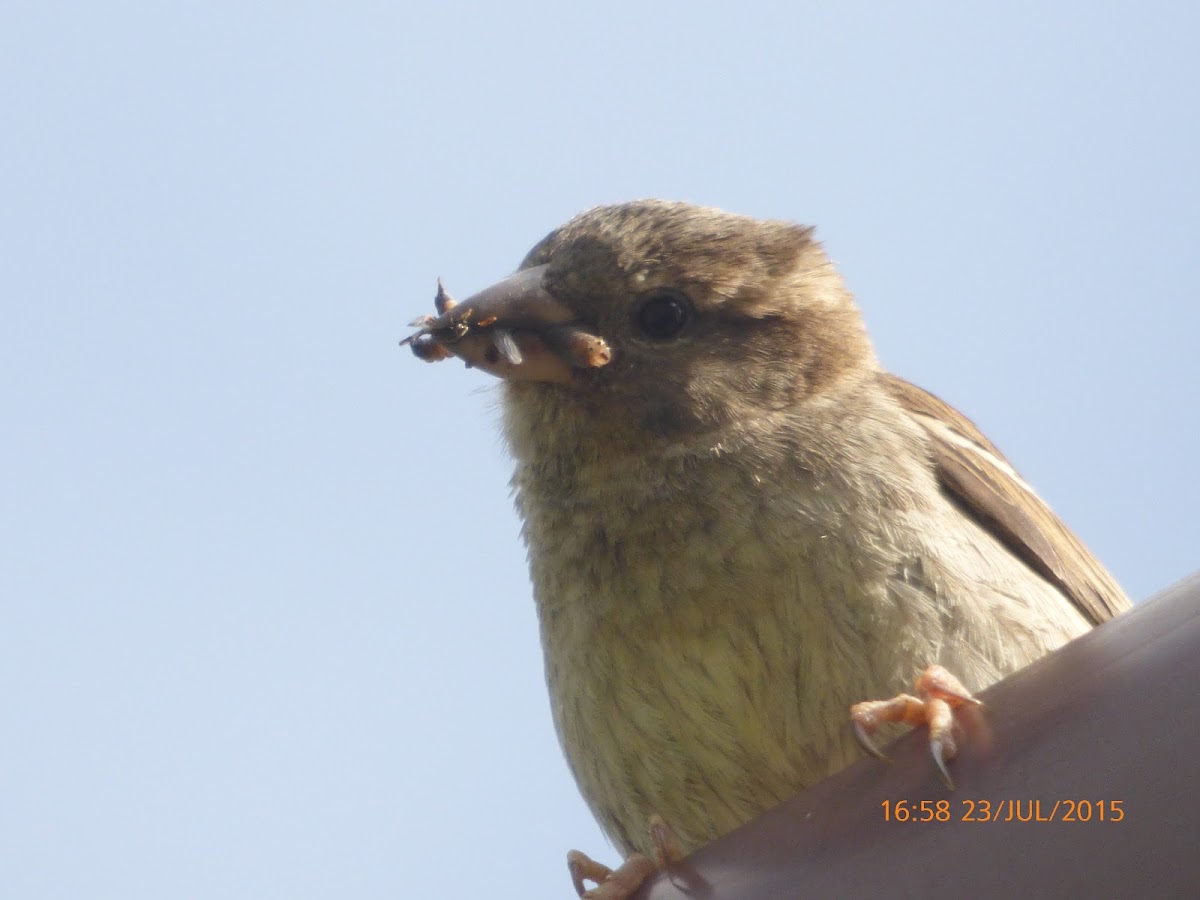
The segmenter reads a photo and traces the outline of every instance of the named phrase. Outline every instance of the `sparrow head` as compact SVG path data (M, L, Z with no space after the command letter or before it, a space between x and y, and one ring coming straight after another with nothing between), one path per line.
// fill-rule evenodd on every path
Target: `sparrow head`
M421 320L421 331L409 339L420 356L436 358L452 354L505 379L509 416L599 431L609 440L662 443L718 428L732 421L790 407L829 392L844 379L876 370L877 365L854 302L809 228L778 221L763 221L684 203L647 200L590 209L549 234L528 253L517 274L457 305L439 293L439 317Z

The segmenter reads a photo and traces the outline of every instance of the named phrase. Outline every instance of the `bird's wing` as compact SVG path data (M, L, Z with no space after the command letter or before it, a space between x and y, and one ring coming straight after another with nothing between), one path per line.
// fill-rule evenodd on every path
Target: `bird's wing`
M997 448L966 418L937 397L895 376L883 375L885 386L929 435L936 472L944 491L959 507L1033 569L1067 596L1092 624L1099 624L1131 606L1127 597L1107 571L1014 470Z

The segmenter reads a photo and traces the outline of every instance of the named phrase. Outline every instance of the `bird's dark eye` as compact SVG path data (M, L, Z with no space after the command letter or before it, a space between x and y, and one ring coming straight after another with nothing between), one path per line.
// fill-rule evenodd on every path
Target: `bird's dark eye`
M648 295L638 304L635 315L635 321L638 328L645 336L655 340L669 340L679 335L689 322L692 314L691 303L684 294L672 290L656 290Z

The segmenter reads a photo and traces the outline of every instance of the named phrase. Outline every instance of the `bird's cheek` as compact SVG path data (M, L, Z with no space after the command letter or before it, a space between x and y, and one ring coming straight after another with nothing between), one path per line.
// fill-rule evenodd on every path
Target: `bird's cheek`
M684 404L670 399L660 397L648 399L643 408L642 421L644 427L650 432L661 435L672 435L690 430L695 424L694 416L690 414Z

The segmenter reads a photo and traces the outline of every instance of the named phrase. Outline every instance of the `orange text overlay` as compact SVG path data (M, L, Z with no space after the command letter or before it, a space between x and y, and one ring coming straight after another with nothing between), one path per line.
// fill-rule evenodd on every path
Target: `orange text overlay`
M1044 823L1053 822L1076 823L1101 822L1121 822L1125 817L1122 800L1061 799L1057 800L1021 800L1013 799L983 800L962 799L957 801L943 800L884 800L881 805L885 822L921 822L930 823L956 821L982 823L1005 822L1024 823L1031 822Z

